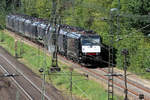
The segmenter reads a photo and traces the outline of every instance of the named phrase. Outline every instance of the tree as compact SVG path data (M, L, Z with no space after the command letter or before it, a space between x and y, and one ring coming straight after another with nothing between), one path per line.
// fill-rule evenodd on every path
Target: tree
M5 1L6 5L5 3L6 7L5 5L6 10L12 10L12 8L16 9L20 7L21 5L21 0L7 0Z
M149 16L150 10L150 4L149 0L130 0L130 1L127 6L128 6L128 9L127 10L131 13L137 15L141 15L141 16L145 15ZM150 25L149 17L144 17L146 18L142 17L135 16L135 17L130 20L131 21L133 22L130 24L131 26L138 29L148 25L149 23ZM145 29L144 27L144 30L141 31L145 34L144 35L150 34L149 33L149 29L150 27L146 27Z

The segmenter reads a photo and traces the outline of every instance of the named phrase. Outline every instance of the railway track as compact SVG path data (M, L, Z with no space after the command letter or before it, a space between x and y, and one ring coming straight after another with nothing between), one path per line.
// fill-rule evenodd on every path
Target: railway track
M131 95L134 100L138 100L139 96L139 94L144 94L145 95L145 99L143 100L150 100L150 88L149 87L145 87L141 84L129 79L127 79L128 89L128 94ZM118 86L122 91L123 93L124 91L123 90L125 89L124 83L124 79L123 76L114 76L114 83L115 87ZM97 76L101 77L100 74L100 73L104 73L102 74L107 75L108 74L107 70L102 68L103 69L97 68L99 69L96 69L92 72L98 75ZM105 76L102 78L105 78L105 80L109 79Z
M103 69L105 68L89 69L79 64L72 62L74 61L69 60L64 57L60 55L59 55L58 59L62 62L77 69L78 70L80 70L80 72L84 72L90 75L90 76L102 81L104 81L107 85L107 80L108 80L107 76L104 76L108 74L107 69L108 68ZM145 95L145 99L143 100L150 100L150 88L148 87L146 87L140 83L137 82L129 79L127 80L128 88L128 92L129 96L131 99L132 100L138 100L138 98L139 94L143 94ZM114 87L118 90L116 91L122 92L122 94L124 93L124 89L125 89L124 85L124 81L123 77L117 76L119 77L114 77ZM24 41L31 45L31 44L37 47L37 44L33 43L30 41L25 39ZM21 38L21 37L17 35L17 38ZM15 34L14 32L13 34Z
M0 54L0 59L1 63L0 67L4 72L8 74L15 73L19 75L18 77L11 77L11 78L16 84L23 92L24 94L25 92L26 97L30 100L39 100L41 98L41 94L43 93L41 89L34 83L20 70L15 67L7 58ZM47 100L52 100L50 97L45 94L44 93L44 98Z
M141 83L138 83L132 80L128 79L127 81L128 87L128 95L130 99L131 97L131 100L138 100L139 96L139 94L143 94L145 95L144 100L150 100L150 88L148 87L143 86ZM76 67L77 69L81 70L91 76L99 80L105 81L106 85L107 84L108 76L107 78L108 73L107 68L98 68L92 69L86 68L86 67L75 63L71 61L70 62L72 63L72 67ZM124 80L123 75L121 72L121 74L119 73L119 75L122 75L122 76L114 76L114 89L115 87L118 91L122 92L123 95L125 87L124 84ZM63 59L62 58L65 59L66 61L65 60L66 64L70 63L66 60L69 60L65 58L66 57L60 56L63 57L59 59ZM118 73L118 72L114 72L117 73Z
M128 79L127 82L128 84L136 87L148 93L150 93L150 88L148 87L143 87L142 84L134 82L133 80ZM102 71L108 74L108 71L107 70L102 68L103 69L98 68L98 70ZM117 76L119 77L114 77L120 80L124 81L123 76ZM116 71L115 73L117 73ZM123 74L122 73L122 75L123 75ZM149 97L149 99L150 99L150 98Z
M31 96L27 93L28 92L19 85L21 84L17 84L19 83L12 77L10 77L12 81L16 84L19 89L21 89L21 90L26 96L25 100L26 99L33 100ZM1 64L0 66L1 70L6 74L10 74Z

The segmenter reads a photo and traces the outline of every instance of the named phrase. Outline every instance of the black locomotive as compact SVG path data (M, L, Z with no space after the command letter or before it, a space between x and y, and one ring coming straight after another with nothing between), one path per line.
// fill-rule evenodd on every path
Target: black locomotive
M102 43L102 40L100 36L92 31L86 31L82 29L77 27L73 27L66 25L61 25L59 34L58 35L58 52L62 55L77 62L82 62L87 63L85 62L92 63L102 62L103 55L107 55L103 53L106 53L108 54L107 50L105 47ZM7 28L20 34L32 39L37 39L44 40L46 36L50 36L55 29L55 28L50 25L52 24L45 20L38 18L34 18L26 15L10 14L12 15L7 15L6 20L6 26ZM48 44L47 47L50 47ZM59 26L58 24L57 26ZM55 33L54 35L56 35Z

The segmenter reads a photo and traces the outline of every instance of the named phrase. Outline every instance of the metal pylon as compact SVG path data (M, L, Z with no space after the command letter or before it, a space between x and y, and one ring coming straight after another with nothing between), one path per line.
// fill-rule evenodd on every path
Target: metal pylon
M113 64L113 49L111 45L109 48L109 63L108 74L109 72L108 79L108 100L113 100L113 71L114 73Z
M58 65L57 57L58 49L58 42L57 44L58 40L58 37L60 29L61 19L59 18L60 16L61 11L60 13L59 10L60 8L58 6L59 2L60 4L59 0L53 0L52 3L52 18L51 16L52 27L54 27L54 29L55 29L53 33L52 32L53 36L52 34L53 38L52 37L53 41L52 40L54 47L54 51L52 55L52 65L50 69L52 71L60 71L61 70Z
M114 96L113 91L113 72L114 74L113 63L114 63L113 60L114 56L113 58L113 45L114 41L113 43L114 38L113 31L113 17L111 12L110 14L110 37L109 50L109 61L108 74L109 72L108 79L108 100L113 100L113 94Z

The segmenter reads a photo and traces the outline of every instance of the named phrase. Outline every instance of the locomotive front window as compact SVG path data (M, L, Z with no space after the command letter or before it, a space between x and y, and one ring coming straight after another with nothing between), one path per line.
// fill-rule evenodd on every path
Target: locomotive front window
M88 36L86 37L82 37L81 39L82 45L100 45L100 38L98 37L93 37L89 36L91 37Z

